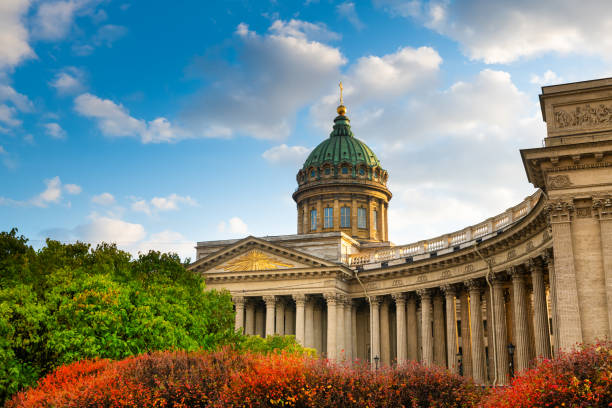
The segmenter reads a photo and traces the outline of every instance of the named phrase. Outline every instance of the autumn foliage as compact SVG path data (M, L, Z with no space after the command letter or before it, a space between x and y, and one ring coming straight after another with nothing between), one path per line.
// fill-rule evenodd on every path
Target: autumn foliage
M560 407L612 407L612 342L602 343L583 347L570 353L563 353L556 359L540 361L536 368L527 371L515 379L510 386L492 391L482 403L482 407L491 408Z
M43 379L36 388L17 394L8 404L8 408L69 407L269 407L275 406L298 407L456 407L471 406L479 400L481 391L471 383L440 369L428 369L414 363L400 368L374 371L365 366L353 366L337 365L302 355L282 353L278 354L240 353L226 348L215 352L160 352L132 357L116 362L108 360L84 361L62 367Z

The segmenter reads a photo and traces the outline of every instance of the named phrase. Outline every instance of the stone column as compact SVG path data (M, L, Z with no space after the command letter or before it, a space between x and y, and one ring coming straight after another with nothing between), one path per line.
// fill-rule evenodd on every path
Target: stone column
M557 300L556 304L558 321L557 337L559 342L559 348L563 350L569 350L578 343L582 343L582 327L580 314L572 238L571 222L575 209L571 200L565 202L561 201L549 204L548 209L552 230L555 261L555 288Z
M325 326L323 305L318 302L314 302L313 306L314 324L313 323L314 331L314 348L318 351L320 355L324 352L326 346L326 342L324 345L324 335L326 331L324 326Z
M279 335L285 335L285 323L284 319L285 315L285 305L284 300L280 299L279 298L276 304L276 316L275 333Z
M305 315L304 310L306 298L306 295L302 294L294 294L292 296L295 302L296 306L296 341L303 345L304 345L305 333Z
M317 231L322 233L323 229L323 213L322 200L318 198L317 203Z
M339 230L340 226L340 210L339 201L338 199L334 199L333 210L333 221L334 225L333 226L335 230Z
M434 355L434 363L441 367L446 367L446 349L445 330L444 307L443 296L439 293L435 293L433 297L433 333Z
M307 298L305 304L305 324L304 343L305 347L315 348L314 327L314 298Z
M551 357L549 325L548 313L546 299L546 293L544 280L543 267L540 259L530 261L530 266L533 290L534 308L534 328L536 355L537 357L547 359Z
M274 296L262 296L266 306L265 329L265 337L274 335L275 331L275 319L276 297Z
M472 360L470 324L469 301L468 292L462 291L460 298L461 331L462 343L462 356L463 376L471 378L472 376Z
M407 358L414 361L418 361L418 329L417 316L416 299L414 295L408 295L406 303L406 313L407 335Z
M380 209L380 215L379 217L380 221L379 225L381 240L386 241L388 241L387 219L387 206L383 200L381 200Z
M333 293L325 293L324 296L326 300L327 304L327 358L331 360L336 359L337 335L337 294Z
M525 280L522 271L517 267L513 267L511 271L513 290L514 318L516 349L516 367L517 373L528 368L529 360L529 337L527 317L526 293Z
M380 309L380 334L381 352L380 356L381 358L380 362L384 365L390 365L391 361L390 338L389 340L390 333L389 310L389 306L388 299L383 298Z
M350 215L351 227L351 235L354 236L354 237L358 235L357 220L357 201L355 196L353 195L351 198L351 207L350 211L351 211Z
M310 216L310 208L307 200L304 200L303 203L304 212L303 215L303 225L302 230L304 234L309 232L310 230L310 222L309 224Z
M494 349L492 327L491 328L492 316L491 291L485 280L483 301L485 301L486 323L486 330L484 331L486 339L486 346L485 350L488 350L488 353L485 353L486 359L486 375L485 377L489 384L493 382L495 375Z
M449 371L456 374L458 373L457 356L457 351L456 310L455 299L456 291L454 286L450 285L443 285L442 289L445 295L446 307L446 344L447 362Z
M292 308L287 304L286 303L285 312L285 334L290 335L295 335L295 310Z
M371 356L370 356L372 368L376 368L375 358L380 358L380 305L381 299L377 296L371 296L369 299L370 304L371 334L372 339L371 350Z
M266 319L265 307L259 307L256 307L255 313L256 319L255 330L255 334L256 334L263 338L265 337Z
M432 304L431 289L419 289L417 292L421 299L421 313L422 355L422 363L426 366L432 366L434 362L432 335Z
M357 304L355 300L351 300L351 320L352 324L351 329L352 354L352 360L359 358L358 353L357 330Z
M492 312L493 324L489 329L494 333L494 346L497 359L497 385L507 385L509 378L509 359L507 345L507 327L505 305L504 294L505 290L504 285L504 281L499 277L495 277L492 282L493 286L493 298L492 302L493 308ZM490 350L491 353L491 345Z
M475 280L470 280L465 283L469 290L470 304L470 323L472 358L472 374L474 381L478 384L485 384L485 356L483 330L482 310L481 299L481 285L479 281Z
M397 342L397 365L401 365L407 361L407 341L406 318L406 301L405 294L401 293L394 293L392 296L395 301L396 307L396 320Z
M556 356L559 350L559 327L558 322L556 288L555 279L554 258L551 250L547 250L544 255L544 258L549 275L549 289L551 304L551 313L553 341L553 356Z
M346 297L344 305L344 319L345 357L346 360L351 361L353 360L353 342L354 334L353 336L352 313L352 299Z
M245 334L250 335L255 335L255 305L252 299L251 300L247 299L245 309L246 307L245 326Z
M374 229L374 207L373 203L374 201L375 200L370 197L368 197L368 223L369 237L372 241L377 239L377 230Z
M244 325L245 299L243 296L233 296L232 299L235 306L235 330L239 330L242 331Z
M608 316L609 328L609 334L612 338L612 198L609 196L602 198L593 198L593 208L596 216L599 220L601 239L605 288L606 294Z
M337 298L336 309L337 313L336 322L337 326L336 331L336 355L339 360L345 359L345 354L346 350L345 345L345 320L344 322L345 314L345 299L343 295L338 295Z

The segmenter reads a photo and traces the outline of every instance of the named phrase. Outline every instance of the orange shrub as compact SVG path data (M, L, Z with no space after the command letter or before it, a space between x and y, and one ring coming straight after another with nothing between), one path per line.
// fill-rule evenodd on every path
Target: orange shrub
M38 386L15 396L8 404L8 408L61 407L253 407L287 406L292 407L459 407L468 405L479 398L479 389L466 380L442 370L425 368L417 364L411 364L395 369L382 369L374 372L364 365L348 366L294 354L269 354L237 353L227 348L214 352L161 352L132 357L115 363L107 360L83 361L62 367L43 379Z
M601 343L584 347L569 353L562 353L557 359L541 361L536 368L526 371L514 379L511 386L495 390L482 402L481 406L486 408L509 407L515 408L530 407L612 407L612 342Z

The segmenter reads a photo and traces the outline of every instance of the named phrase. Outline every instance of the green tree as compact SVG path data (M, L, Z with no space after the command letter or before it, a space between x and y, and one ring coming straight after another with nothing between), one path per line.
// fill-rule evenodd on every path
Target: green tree
M17 235L17 229L0 233L0 404L10 395L21 388L32 384L39 378L59 365L86 358L108 358L117 359L149 351L171 349L193 350L202 348L211 349L223 344L233 343L240 338L233 330L233 308L229 293L205 290L204 281L200 276L187 270L176 254L168 254L152 251L133 260L130 254L120 250L113 244L100 244L94 249L85 243L65 244L49 239L40 251L35 251L28 245L25 237Z

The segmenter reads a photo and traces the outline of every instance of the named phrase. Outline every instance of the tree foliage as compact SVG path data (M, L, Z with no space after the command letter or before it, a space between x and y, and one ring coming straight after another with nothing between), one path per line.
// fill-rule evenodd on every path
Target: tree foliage
M103 243L94 248L84 243L66 244L47 239L46 246L36 252L14 228L11 232L0 232L0 404L10 395L34 382L60 365L83 359L103 358L118 359L155 350L178 349L183 350L212 349L219 345L235 341L237 337L233 330L233 312L230 294L223 292L205 291L202 277L187 270L177 255L151 251L134 259L130 254L120 250L113 244Z

